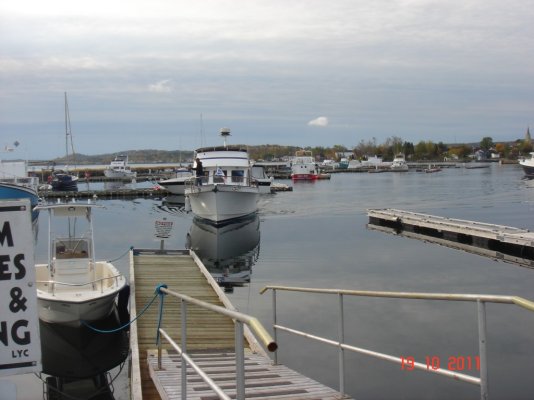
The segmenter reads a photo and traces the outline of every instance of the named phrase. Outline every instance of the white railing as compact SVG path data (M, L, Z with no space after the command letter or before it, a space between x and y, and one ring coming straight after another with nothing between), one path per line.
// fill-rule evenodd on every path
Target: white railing
M60 286L77 287L81 287L89 285L95 286L95 284L100 283L100 288L101 288L100 292L103 293L104 287L103 282L107 280L115 280L115 286L117 287L119 278L124 276L120 274L118 275L114 275L109 277L101 278L95 280L79 283L72 283L64 282L53 280L37 280L36 282L37 284L50 285L52 295L55 295L56 285Z
M245 400L245 379L244 336L244 323L269 352L277 350L277 344L259 321L255 318L245 314L219 306L199 300L184 294L178 293L162 287L159 290L163 293L175 297L181 301L181 346L178 345L167 333L164 329L160 328L159 331L162 337L166 339L181 357L181 400L187 399L187 368L189 364L195 371L221 399L229 400L231 399L187 354L187 303L191 303L206 309L226 316L233 319L235 324L235 347L236 369L236 399L241 400ZM158 369L162 368L161 360L162 352L162 340L158 341Z
M344 376L345 350L366 355L398 364L404 367L421 370L480 386L480 399L488 400L488 384L486 338L486 318L485 303L513 304L534 312L534 303L521 297L475 294L422 293L410 292L363 291L351 290L275 286L266 286L259 292L262 294L271 289L274 296L272 298L274 339L275 343L277 339L277 331L283 331L338 347L339 377L339 390L342 395L345 391ZM475 360L469 359L469 362L474 362L480 371L479 377L445 370L428 363L415 362L412 357L407 358L394 356L365 349L346 344L344 337L344 313L343 300L344 296L431 300L477 302L478 314L479 355ZM339 302L338 340L337 341L313 335L277 324L277 310L276 291L283 291L313 293L333 294L338 296ZM277 351L274 355L274 362L277 363Z

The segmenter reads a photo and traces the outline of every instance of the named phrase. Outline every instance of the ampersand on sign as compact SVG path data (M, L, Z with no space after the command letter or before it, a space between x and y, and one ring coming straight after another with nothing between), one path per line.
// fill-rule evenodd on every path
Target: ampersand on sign
M27 307L26 308L25 302L26 304L27 299L22 296L23 292L22 291L19 287L15 287L11 289L10 293L12 300L9 305L9 309L14 313L15 313L21 310L25 311Z

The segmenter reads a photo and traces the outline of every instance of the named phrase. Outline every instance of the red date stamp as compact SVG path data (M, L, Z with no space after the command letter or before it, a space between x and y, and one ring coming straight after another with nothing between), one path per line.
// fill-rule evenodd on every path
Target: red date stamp
M442 361L441 357L437 356L425 356L426 370L438 370L442 368L452 371L463 371L480 370L480 356L449 356L447 359ZM401 365L401 369L404 370L411 371L415 369L417 364L420 368L425 366L425 364L417 363L413 356L404 356L400 357Z

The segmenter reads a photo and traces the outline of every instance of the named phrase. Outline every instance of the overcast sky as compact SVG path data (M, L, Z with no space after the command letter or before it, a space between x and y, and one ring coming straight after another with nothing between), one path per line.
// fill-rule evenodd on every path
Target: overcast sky
M495 141L521 139L529 125L534 126L534 8L531 0L254 0L90 0L13 0L0 3L0 128L3 147L19 140L21 151L31 159L64 156L64 91L68 96L75 151L90 155L133 149L193 149L202 145L220 145L219 128L231 127L230 143L312 146L354 145L374 137L379 142L394 135L410 141L428 140L450 142L480 141L483 136L491 136Z

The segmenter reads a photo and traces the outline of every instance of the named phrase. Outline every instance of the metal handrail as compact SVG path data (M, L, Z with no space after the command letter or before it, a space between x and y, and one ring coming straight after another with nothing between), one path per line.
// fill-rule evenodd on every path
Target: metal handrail
M158 289L162 293L176 297L181 300L181 349L167 334L163 329L159 330L162 334L182 356L181 398L184 400L187 398L187 365L190 364L201 377L221 398L226 399L228 398L216 384L203 373L199 372L200 368L187 356L187 303L190 303L233 319L235 323L235 347L236 369L236 398L239 400L245 400L245 374L244 341L244 331L243 326L245 323L258 340L271 352L276 351L278 346L271 336L259 321L255 318L246 314L199 300L187 295L170 290L162 286ZM161 360L162 348L161 341L158 342L158 368L161 369Z
M259 292L263 294L269 290L273 290L273 318L274 340L277 340L277 329L338 347L339 369L339 392L344 393L344 349L403 365L403 358L348 345L344 341L344 326L343 295L351 296L407 299L453 301L461 301L476 302L478 307L479 356L480 360L480 378L465 374L457 373L446 370L429 368L424 363L413 362L413 368L445 376L480 386L481 399L486 400L488 396L487 361L486 350L486 320L485 303L513 304L530 311L534 311L534 302L517 296L474 294L430 293L412 292L395 292L313 288L278 286L268 285ZM339 310L340 318L338 327L339 331L339 340L335 341L286 327L277 324L276 305L276 290L284 291L329 294L336 294L339 298ZM277 355L275 351L274 362L277 363Z
M95 280L82 283L72 283L64 282L53 280L36 280L36 283L41 284L51 284L52 288L52 294L55 294L55 285L76 287L80 287L89 285L93 285L96 283L111 279L115 279L116 285L118 284L117 279L124 276L120 273L119 275L109 276L111 277L100 278ZM103 285L101 285L101 291L103 291Z
M258 319L243 313L202 301L187 295L175 292L166 288L162 288L160 289L163 293L171 295L187 302L229 317L247 325L264 346L271 352L275 351L278 347L277 344Z

